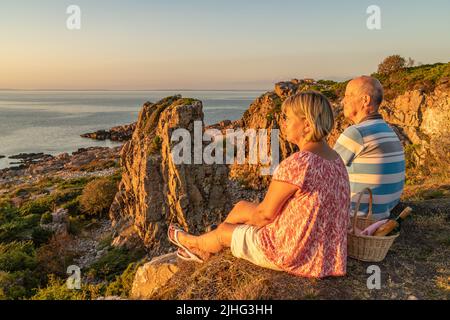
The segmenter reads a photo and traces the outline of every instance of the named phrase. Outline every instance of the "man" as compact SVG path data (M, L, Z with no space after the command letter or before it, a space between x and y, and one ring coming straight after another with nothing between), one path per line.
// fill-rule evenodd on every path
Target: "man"
M343 103L345 116L355 124L345 130L337 141L334 148L340 155L346 165L350 180L351 188L352 206L354 209L359 193L368 186L373 192L373 218L377 220L387 218L400 199L403 190L405 177L405 160L403 147L398 137L378 112L379 107L383 99L383 88L378 80L367 76L363 76L350 81L347 86ZM364 195L358 214L366 214L368 209L368 195Z

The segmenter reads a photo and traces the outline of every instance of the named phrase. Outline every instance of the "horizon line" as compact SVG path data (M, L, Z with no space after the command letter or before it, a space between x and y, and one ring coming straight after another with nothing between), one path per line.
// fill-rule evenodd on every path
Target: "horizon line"
M179 89L181 88L175 89L28 89L0 88L0 91L40 91L44 92L46 91L75 92L80 91L87 92L91 91L92 92L117 92L121 91L140 92L150 92L161 91L165 92L176 91L191 91L189 92L198 91L243 91L241 92L250 91L265 91L269 90L268 88L252 89Z

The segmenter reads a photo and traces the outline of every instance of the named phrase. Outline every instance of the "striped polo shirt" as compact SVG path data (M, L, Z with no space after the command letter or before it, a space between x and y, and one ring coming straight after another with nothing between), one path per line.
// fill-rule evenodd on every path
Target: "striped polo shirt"
M365 120L359 124L351 126L344 131L336 142L334 150L339 153L345 164L349 175L351 188L352 206L354 208L356 204L358 195L364 188L369 187L373 192L373 218L378 220L386 218L390 215L390 211L394 208L399 201L404 187L405 175L405 159L403 147L397 135L383 119ZM369 198L367 194L363 196L358 214L365 214L368 209L368 202Z

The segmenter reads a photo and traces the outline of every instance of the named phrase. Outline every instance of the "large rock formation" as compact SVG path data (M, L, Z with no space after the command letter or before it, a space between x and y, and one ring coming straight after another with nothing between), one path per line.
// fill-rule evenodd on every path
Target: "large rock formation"
M415 90L409 91L397 97L392 101L386 101L381 108L381 112L386 120L398 128L406 149L408 158L410 165L419 166L430 172L445 169L448 165L448 160L450 156L450 78L443 78L432 93L427 94L420 90Z
M439 173L446 169L450 155L450 78L442 78L432 93L426 93L421 90L414 90L408 91L392 100L385 101L379 110L385 119L399 136L404 145L409 166L420 167L420 172L424 174L431 172ZM343 108L338 98L343 94L325 82L315 82L311 79L303 80L294 80L287 82L276 83L274 90L263 95L253 102L240 121L241 125L245 129L253 128L257 129L262 128L275 129L279 128L279 117L282 102L295 93L311 89L320 91L329 97L335 116L335 126L328 139L329 145L334 145L338 137L351 123L343 117ZM239 181L253 189L263 189L267 187L270 181L271 176L263 176L259 175L260 165L232 165L230 173L230 177ZM296 151L296 147L287 142L280 130L280 161Z
M172 222L178 223L192 233L202 232L213 223L217 223L227 211L228 206L226 184L228 174L226 165L176 164L171 154L178 141L170 141L174 129L185 129L193 139L194 135L194 121L200 121L200 134L204 133L202 104L200 101L173 96L164 99L157 103L146 103L141 111L132 139L123 146L121 153L121 162L123 173L119 189L110 211L110 215L116 235L114 245L129 245L135 240L141 241L153 254L165 252L168 246L166 232L168 224ZM194 160L195 147L192 139L187 156Z

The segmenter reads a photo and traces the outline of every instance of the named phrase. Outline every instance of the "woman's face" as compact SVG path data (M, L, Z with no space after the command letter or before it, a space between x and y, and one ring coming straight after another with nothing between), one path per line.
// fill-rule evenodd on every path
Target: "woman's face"
M294 114L294 113L290 108L284 112L282 112L281 119L282 117L281 126L281 131L288 141L297 145L301 145L305 137L309 132L309 126L305 118L300 118Z

